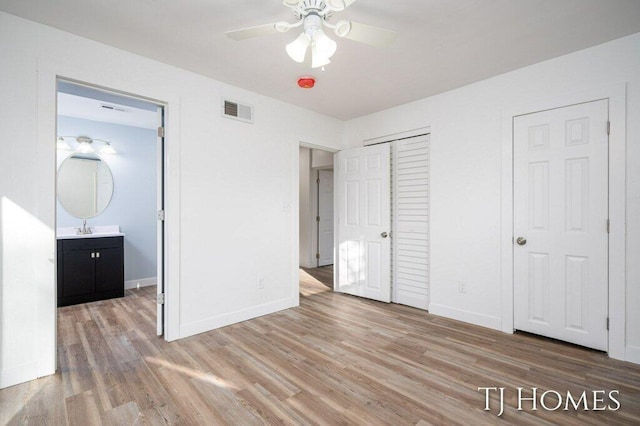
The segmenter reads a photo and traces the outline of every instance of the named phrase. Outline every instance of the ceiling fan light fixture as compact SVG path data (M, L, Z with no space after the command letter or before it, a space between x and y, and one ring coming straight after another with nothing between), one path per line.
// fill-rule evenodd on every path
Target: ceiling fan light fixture
M328 58L324 58L316 56L314 56L312 62L312 68L316 68L323 67L326 65L330 64L331 62Z
M328 37L320 28L313 34L314 57L318 55L322 58L326 58L327 61L336 51L337 47L337 43L333 40Z
M300 63L304 62L305 57L307 49L311 41L310 37L306 33L302 32L293 42L289 43L286 47L287 54L296 62Z
M285 46L287 53L296 63L305 63L307 50L311 47L311 58L310 62L313 68L321 67L330 63L330 59L336 51L338 44L325 33L326 28L333 30L336 36L376 47L387 47L394 43L398 34L394 31L348 20L342 20L333 25L330 20L335 12L342 12L357 0L282 0L283 5L290 8L297 20L294 24L283 21L226 32L228 38L239 41L254 37L290 31L291 29L303 26L303 32L293 41Z
M329 64L331 62L328 56L323 55L318 51L317 46L313 45L311 50L312 52L312 65L311 63L312 68L315 68L322 67Z

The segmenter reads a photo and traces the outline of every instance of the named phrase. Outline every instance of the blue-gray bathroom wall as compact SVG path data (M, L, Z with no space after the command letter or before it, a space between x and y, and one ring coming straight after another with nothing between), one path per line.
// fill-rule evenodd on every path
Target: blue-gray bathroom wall
M156 233L157 217L157 156L157 139L155 130L95 121L64 116L58 116L58 135L87 136L91 138L110 141L117 152L116 154L99 154L111 170L114 182L114 190L112 199L105 211L87 222L90 226L118 225L125 234L124 241L125 247L125 281L134 281L149 278L155 278L157 274L157 237ZM71 216L57 201L57 227L81 226L81 219ZM71 151L58 150L58 165L69 155ZM100 142L95 142L97 152L101 146Z

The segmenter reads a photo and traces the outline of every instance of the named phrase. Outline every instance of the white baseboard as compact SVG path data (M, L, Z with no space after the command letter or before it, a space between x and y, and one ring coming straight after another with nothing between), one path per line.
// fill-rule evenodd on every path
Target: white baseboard
M638 364L640 364L640 347L634 346L627 346L626 351L626 361Z
M441 316L489 328L502 331L502 322L500 318L457 309L442 305L430 303L428 311L432 314Z
M243 310L228 313L198 321L180 325L180 334L178 338L183 338L222 327L244 321L297 306L299 304L297 298L293 297L291 298L283 299Z
M37 363L28 363L10 369L0 370L0 389L12 386L38 378L37 371Z
M157 285L157 277L151 277L147 278L143 278L134 280L126 281L125 282L125 289L134 289L140 287L144 287L148 286Z

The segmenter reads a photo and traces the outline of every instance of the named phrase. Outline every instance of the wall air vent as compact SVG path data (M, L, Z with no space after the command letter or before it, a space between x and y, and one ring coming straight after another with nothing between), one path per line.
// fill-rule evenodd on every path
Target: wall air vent
M224 117L242 121L249 123L254 123L253 110L253 106L240 104L238 102L222 98L222 114Z
M119 106L109 104L105 104L101 103L100 106L103 110L104 109L121 112L128 112L128 110Z

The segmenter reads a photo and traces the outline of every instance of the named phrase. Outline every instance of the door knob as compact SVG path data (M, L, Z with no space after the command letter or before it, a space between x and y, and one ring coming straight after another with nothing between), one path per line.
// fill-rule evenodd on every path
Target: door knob
M526 238L522 237L518 237L516 240L517 244L522 246L526 244L527 242Z
M388 237L388 233L387 232L383 232L380 234L382 238L386 238Z

